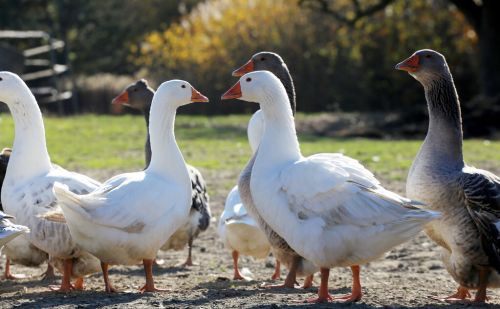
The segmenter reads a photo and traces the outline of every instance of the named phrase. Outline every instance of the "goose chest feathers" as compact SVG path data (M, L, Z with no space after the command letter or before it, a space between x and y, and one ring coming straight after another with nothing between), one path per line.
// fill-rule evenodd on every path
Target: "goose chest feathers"
M444 56L434 50L419 50L395 68L407 71L423 85L429 113L429 125L426 137L409 171L406 189L408 197L423 201L429 209L440 211L442 215L441 219L431 222L426 228L426 234L442 248L442 258L447 270L460 286L457 292L446 299L465 299L468 294L467 290L473 288L478 290L475 301L482 302L486 300L486 287L500 287L500 178L492 173L466 165L463 158L462 147L463 136L462 132L460 104L452 76Z
M188 221L172 235L162 246L161 250L181 250L188 244L188 256L184 265L189 266L193 266L192 257L192 248L193 240L202 232L207 230L209 226L211 217L211 213L206 183L200 171L191 165L187 164L192 186L192 203ZM146 127L149 128L151 103L155 92L149 85L145 79L140 79L126 88L123 92L113 99L112 104L119 105L125 105L142 112L145 118ZM151 160L151 144L149 130L148 131L144 149L145 153L146 169L149 165Z
M440 216L439 213L416 208L413 202L383 188L373 175L355 160L340 154L321 153L308 157L302 157L295 129L293 116L285 89L277 77L267 71L255 71L244 75L233 87L224 94L222 98L239 98L246 101L259 103L264 116L265 124L264 133L253 163L250 180L250 193L253 203L263 221L288 243L290 247L301 256L320 267L322 279L317 299L311 301L326 301L332 299L328 292L329 268L351 266L367 263L379 257L393 247L411 238L422 229L425 224Z
M80 248L74 241L60 210L60 207L51 189L56 181L64 183L73 191L81 194L91 192L98 186L99 182L80 174L71 172L52 164L46 146L44 125L41 112L33 95L19 76L8 72L0 72L0 100L7 104L13 117L15 125L15 139L1 193L4 210L16 217L16 223L27 226L31 232L24 235L33 245L47 253L54 259L64 260L63 279L60 290L67 291L74 288L69 281L72 276L80 278L84 275L98 271L99 267L98 260ZM82 261L80 258L85 259L85 267L74 267ZM49 217L56 218L50 221Z

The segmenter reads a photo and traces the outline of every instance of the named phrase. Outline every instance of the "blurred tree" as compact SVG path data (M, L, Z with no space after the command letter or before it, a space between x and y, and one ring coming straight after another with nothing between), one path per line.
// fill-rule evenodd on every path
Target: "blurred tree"
M298 84L311 80L323 57L315 59L310 51L315 51L317 47L326 43L329 37L319 33L327 27L321 20L311 23L311 15L318 15L313 12L305 12L295 3L284 0L269 1L265 0L238 1L226 0L217 0L201 3L188 15L179 22L174 24L165 31L155 31L146 36L140 51L141 57L137 58L138 65L146 67L151 76L157 80L163 80L171 78L186 78L211 97L217 97L235 80L231 76L231 71L248 60L252 54L260 50L271 50L282 54L293 70L301 73L294 75ZM250 108L248 104L233 104L212 105L193 108L193 111L204 112L208 109L212 112L222 111L227 112ZM303 109L312 110L323 109L324 100L313 100ZM313 92L306 94L307 90L314 90L314 87L304 87L300 95L314 96ZM313 79L319 84L327 86L329 80Z
M498 73L500 69L500 28L500 20L496 15L500 10L500 1L496 0L447 0L456 6L462 13L473 28L479 39L480 71L481 90L483 94L489 97L495 97L500 95L500 76ZM358 21L365 17L384 9L395 0L378 0L374 3L365 4L370 1L363 1L365 5L364 7L359 0L350 0L351 9L338 11L338 6L333 3L338 1L324 0L299 0L299 4L318 9L330 15L337 20L350 26L354 26Z
M413 115L424 115L425 105L421 104L422 94L417 84L393 69L396 62L407 57L410 51L426 46L443 51L454 69L462 97L468 99L475 93L474 37L464 36L470 29L461 13L444 1L419 1L401 0L355 21L350 18L357 18L349 13L353 9L351 0L338 0L333 3L335 11L351 20L351 27L335 19L323 18L321 11L304 9L297 2L258 0L213 0L201 4L188 15L164 31L155 31L146 36L137 59L138 65L147 68L150 76L158 80L179 77L189 79L211 97L218 97L234 80L230 75L231 71L249 59L252 54L261 50L270 50L281 54L288 66L296 83L299 111L345 110L403 111ZM215 113L240 111L249 105L233 104L211 105L203 107ZM376 9L371 6L376 1L364 1L360 11L366 12Z
M44 30L66 41L67 45L67 54L72 62L74 70L78 73L93 74L101 72L112 72L116 74L132 74L138 70L130 60L131 46L137 46L145 33L155 30L167 28L170 23L189 11L193 6L202 0L184 0L174 1L152 0L145 1L139 0L116 0L96 1L74 0L0 0L0 29L25 30Z

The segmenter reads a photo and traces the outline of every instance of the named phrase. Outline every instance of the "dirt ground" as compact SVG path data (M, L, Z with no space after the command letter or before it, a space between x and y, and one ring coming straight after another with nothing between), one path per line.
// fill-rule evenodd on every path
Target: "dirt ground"
M42 282L39 276L46 267L29 268L18 265L13 266L13 272L30 274L33 278L16 281L0 280L0 308L137 308L256 308L304 307L306 304L296 302L315 295L320 279L316 274L314 281L314 287L306 290L296 289L263 289L258 286L264 282L271 282L270 277L273 272L274 260L270 257L265 260L255 260L245 257L240 258L240 267L248 268L254 280L248 282L232 281L232 260L229 252L225 249L216 232L217 220L223 208L226 190L210 186L211 192L211 205L214 218L208 231L204 233L195 241L193 252L195 266L188 268L175 266L186 260L187 250L175 252L171 251L159 253L159 258L164 259L164 264L154 268L156 286L162 288L170 288L170 292L139 294L136 289L144 284L144 274L142 266L125 267L116 265L110 269L110 277L115 287L125 292L114 294L108 294L103 291L103 281L100 273L92 275L85 280L86 291L63 294L49 291L47 282ZM431 299L432 296L445 296L454 292L457 286L448 274L441 263L439 249L422 233L413 240L394 249L383 258L362 267L363 299L355 304L331 304L313 305L319 308L341 307L364 308L378 307L391 308L415 308L442 307L451 308L462 307L468 305L452 305ZM338 268L331 271L329 284L331 293L336 295L350 292L351 277L349 269ZM224 181L219 177L236 179L237 174L219 175L204 173L208 184L216 184ZM500 292L492 290L488 290L490 303L500 303ZM388 188L401 192L404 183L387 183ZM92 175L88 174L103 180L105 175ZM282 268L282 280L285 276L286 270ZM3 272L4 256L0 270ZM59 276L52 284L60 282Z

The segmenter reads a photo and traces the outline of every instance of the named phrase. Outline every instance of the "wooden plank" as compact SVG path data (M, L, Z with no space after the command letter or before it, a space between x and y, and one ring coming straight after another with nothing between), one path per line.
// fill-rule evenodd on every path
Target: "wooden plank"
M45 95L45 96L49 95L53 95L57 93L57 90L53 87L32 87L34 88L30 88L31 92L35 95L41 96Z
M30 73L24 74L20 77L25 81L27 81L34 80L44 78L51 77L55 75L64 73L68 70L68 66L64 65L57 64L53 66L53 69L50 69L42 70Z
M38 100L39 104L44 104L60 102L61 101L70 99L72 96L72 92L70 91L66 91L57 94L50 97L42 98Z
M0 30L0 38L9 39L15 39L36 38L49 38L49 34L43 31L24 31L4 30Z
M65 45L64 41L59 40L54 40L52 44L49 44L37 47L24 50L23 55L26 57L30 57L41 54L49 52L52 50L57 49L63 48Z
M27 66L45 66L49 67L51 64L50 60L44 59L25 59L24 64Z

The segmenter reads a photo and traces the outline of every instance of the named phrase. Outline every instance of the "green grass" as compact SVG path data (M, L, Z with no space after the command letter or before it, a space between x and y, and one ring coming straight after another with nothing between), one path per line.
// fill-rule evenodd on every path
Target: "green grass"
M53 162L72 170L96 170L131 171L141 169L144 164L143 147L146 134L143 116L104 116L86 115L67 118L45 117L46 132L48 148ZM176 123L176 136L183 154L189 163L206 170L217 171L239 171L246 163L250 155L250 150L247 140L246 131L249 115L237 116L221 116L211 117L178 115ZM422 140L385 140L359 139L340 139L307 135L300 135L302 152L306 155L321 152L341 152L359 160L371 170L384 179L398 181L403 180ZM500 169L500 141L465 140L464 148L466 161L478 167ZM0 119L0 146L12 146L14 124L9 114L1 114Z

